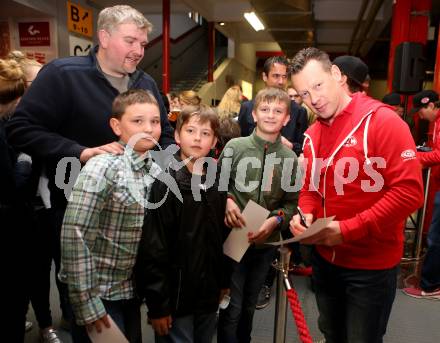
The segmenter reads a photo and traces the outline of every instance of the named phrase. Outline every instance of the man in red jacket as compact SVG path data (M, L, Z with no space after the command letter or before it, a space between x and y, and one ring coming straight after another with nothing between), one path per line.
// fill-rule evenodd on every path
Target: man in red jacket
M327 54L315 48L306 48L297 53L291 62L292 84L304 101L318 116L317 122L306 131L304 150L306 177L299 199L299 204L305 214L306 224L310 225L315 218L336 216L325 229L300 242L314 245L312 256L313 278L316 298L320 315L318 323L327 343L353 342L380 343L385 333L389 316L396 292L397 272L403 249L403 227L407 216L423 204L423 191L421 169L416 157L416 149L407 125L387 106L359 92L350 96L342 89L341 72L336 65L332 65ZM300 218L296 214L290 223L292 233L297 236L305 231L306 227L300 224Z
M430 152L420 152L416 155L424 167L432 167L431 175L431 185L436 192L434 200L434 207L432 219L427 239L428 245L428 249L423 264L421 276L420 288L406 288L402 291L408 295L416 298L435 299L440 299L440 108L439 95L435 92L431 90L425 90L415 95L413 99L414 110L418 112L421 119L427 120L430 122L435 122L433 137L433 150Z

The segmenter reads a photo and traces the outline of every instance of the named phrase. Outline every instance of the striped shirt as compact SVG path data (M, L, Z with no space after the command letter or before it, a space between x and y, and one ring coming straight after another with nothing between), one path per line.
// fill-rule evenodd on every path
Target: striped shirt
M65 214L61 235L62 267L59 275L60 280L68 284L70 301L78 324L84 325L95 321L106 314L101 298L108 300L130 299L134 297L132 273L141 236L145 210L143 203L147 197L154 179L161 170L150 158L143 159L133 151L131 155L127 149L124 155L102 154L90 159L81 171L71 194Z

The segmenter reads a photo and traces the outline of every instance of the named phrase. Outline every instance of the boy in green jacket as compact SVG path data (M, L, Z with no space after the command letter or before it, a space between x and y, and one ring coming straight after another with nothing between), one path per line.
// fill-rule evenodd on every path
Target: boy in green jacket
M295 153L282 144L280 130L289 122L289 113L290 99L285 91L275 88L265 88L258 93L255 100L253 115L257 127L250 136L233 139L225 146L219 161L222 164L231 164L231 170L228 185L228 196L225 221L229 227L243 227L245 223L241 212L249 201L252 200L270 211L269 217L257 231L249 234L249 240L252 244L239 263L234 263L231 281L231 300L227 309L220 311L218 330L218 342L250 342L253 316L259 293L276 252L276 248L263 244L269 241L276 241L280 239L280 231L288 229L288 222L293 213L297 203L297 189L293 184L296 176L297 160Z

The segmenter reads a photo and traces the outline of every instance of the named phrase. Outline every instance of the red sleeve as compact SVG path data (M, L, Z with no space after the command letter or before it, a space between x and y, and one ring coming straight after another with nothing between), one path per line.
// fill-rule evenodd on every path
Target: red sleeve
M433 150L430 152L419 152L418 151L417 156L420 162L423 166L428 167L438 164L440 164L440 139L438 138L437 138L433 146ZM437 123L436 127L437 131L435 134L436 137L440 137L440 123Z
M380 108L371 120L368 135L369 146L372 150L368 152L369 157L375 156L384 158L386 162L386 167L378 170L384 179L383 196L371 207L346 220L339 222L344 241L352 241L367 235L369 231L375 232L379 235L387 234L384 230L403 221L409 215L423 205L423 187L421 171L421 167L415 153L416 149L407 124L387 108Z
M305 213L312 213L315 219L318 213L317 209L319 208L322 200L318 192L317 192L310 187L311 172L312 164L312 159L311 146L307 143L304 147L304 164L305 174L304 183L302 188L300 192L298 203L301 209Z

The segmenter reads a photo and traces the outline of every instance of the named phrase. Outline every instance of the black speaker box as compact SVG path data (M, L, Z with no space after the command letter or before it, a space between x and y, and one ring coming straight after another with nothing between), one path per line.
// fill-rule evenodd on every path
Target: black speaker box
M425 67L424 48L421 43L409 42L403 42L396 47L394 62L393 91L400 93L416 93L422 90L423 83L425 76Z

